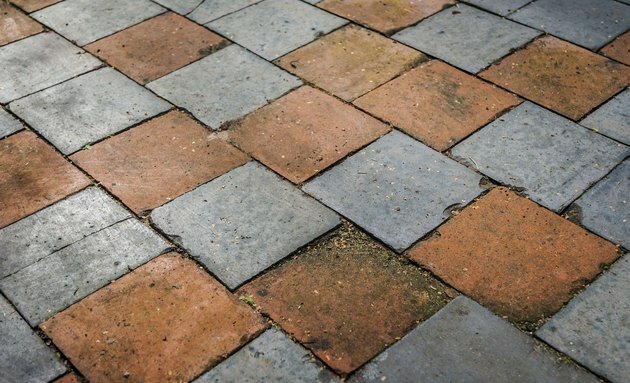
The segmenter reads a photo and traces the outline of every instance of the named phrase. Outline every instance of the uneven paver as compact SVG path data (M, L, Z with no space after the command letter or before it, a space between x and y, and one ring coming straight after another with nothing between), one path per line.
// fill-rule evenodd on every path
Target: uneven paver
M20 130L24 127L23 126L20 121L16 119L3 109L0 106L0 139L11 134Z
M189 18L201 24L205 24L226 15L230 14L253 4L260 2L262 0L204 0L200 2L196 0L197 6L186 16ZM180 0L160 0L163 1L182 1Z
M42 26L16 8L5 2L1 2L0 5L0 46L4 45L40 32L44 29Z
M630 31L625 33L604 47L600 52L600 53L604 55L627 65L630 65Z
M466 2L500 15L505 16L517 10L527 4L531 2L531 0L503 0L499 1L493 0L463 0Z
M232 295L222 286L193 262L171 252L154 260L53 317L40 326L45 332L87 379L93 382L146 382L150 381L171 382L189 381L213 365L264 329L264 323L256 313Z
M630 89L627 89L597 109L580 122L580 124L621 142L630 145Z

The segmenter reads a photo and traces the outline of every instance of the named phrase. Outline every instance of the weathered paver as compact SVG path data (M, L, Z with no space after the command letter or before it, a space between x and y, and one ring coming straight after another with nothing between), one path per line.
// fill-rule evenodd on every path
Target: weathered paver
M52 383L81 383L81 382L75 373L70 373L68 374L63 376L63 377L57 379Z
M630 154L630 148L580 126L571 121L529 102L525 102L513 110L493 122L453 148L452 154L469 163L484 174L505 184L522 188L529 197L552 210L560 211Z
M467 136L492 120L507 109L521 103L518 98L439 61L432 60L406 73L356 100L354 104L373 115L383 119L437 150L444 151Z
M80 46L87 44L131 26L166 11L165 9L150 0L66 0L31 14L34 18Z
M483 191L478 185L482 177L450 159L401 133L395 131L386 135L330 170L306 184L303 189L336 211L345 216L396 250L402 251L448 218L449 214L447 210L455 205L465 205Z
M537 382L598 382L596 377L568 362L562 361L552 352L536 341L505 322L474 301L462 296L456 298L444 308L361 369L348 381L351 383L388 381L406 383L425 381L436 382Z
M497 313L517 322L534 322L559 310L572 296L572 292L597 276L600 271L600 265L611 264L617 257L617 250L614 245L505 188L496 188L437 229L435 235L420 243L408 253L409 257L433 272L443 280Z
M230 132L230 138L242 149L269 167L294 183L301 183L352 152L376 139L387 132L388 128L385 124L318 90L305 86L246 116L235 125Z
M573 358L588 368L614 382L622 383L627 381L630 377L630 367L627 362L630 358L628 319L628 313L630 309L630 257L627 255L620 260L607 272L573 300L538 331L536 335L562 352Z
M203 0L194 10L186 16L200 24L204 24L241 9L261 1L262 0Z
M265 326L259 315L237 299L195 263L171 252L154 260L53 317L40 326L45 332L86 378L93 382L187 382L210 367L263 330Z
M62 0L11 0L10 2L18 6L27 12L32 12L61 1Z
M417 25L403 30L393 36L393 38L469 72L476 73L507 54L511 51L527 43L540 34L540 32L491 14L460 3L457 7L448 8L422 21Z
M89 144L99 140L169 109L170 105L111 68L102 68L11 103L9 107L16 114L22 118L32 127L44 136L64 154L70 154Z
M600 48L618 35L630 29L630 7L613 0L538 0L525 6L509 16L511 19L541 30L584 47L595 50Z
M25 131L13 135L0 141L0 212L0 227L3 227L37 211L89 185L89 179L68 162L51 147L33 133L29 131Z
M580 122L581 125L588 127L598 132L628 145L630 145L630 89L626 89L605 104L600 107Z
M207 26L266 59L273 60L293 50L314 40L318 37L344 25L347 21L303 2L298 0L266 0L207 24Z
M48 87L95 68L101 65L100 61L53 33L43 33L0 47L0 68L4 68L0 73L0 103L6 103Z
M259 308L338 373L345 375L359 367L394 342L421 321L429 317L447 303L449 299L442 284L419 269L399 258L391 251L351 225L345 225L321 241L308 246L289 261L241 288L238 293L253 301Z
M411 68L426 57L421 53L371 31L353 25L349 25L327 35L308 45L288 54L276 62L283 68L330 92L347 101L352 100L390 80L399 74Z
M197 8L200 7L204 0L153 0L157 3L167 8L182 15L186 15L188 14ZM210 1L213 2L217 1Z
M22 129L23 127L20 121L16 119L3 109L0 106L0 139Z
M186 109L197 118L213 129L218 129L222 124L242 117L301 84L300 80L240 47L236 45L231 45L200 60L148 84L147 87L177 105Z
M326 369L307 351L295 343L280 331L275 329L270 329L251 342L232 356L196 380L195 383L210 383L231 382L256 383L261 381L290 382L306 382L341 383L340 379L334 374Z
M511 13L517 10L523 6L531 2L533 0L503 0L499 1L493 0L463 0L466 2L498 14L502 16L506 16Z
M16 8L5 2L0 2L0 46L4 45L40 32L44 29L42 26L20 11Z
M0 382L23 382L27 383L46 382L51 380L65 372L66 368L57 358L54 352L48 348L4 298L0 295L0 341L2 348L0 355Z
M336 214L300 192L291 185L260 165L252 162L229 172L153 211L151 215L152 222L201 262L232 290L302 246L337 226L340 221Z
M606 56L630 66L630 31L629 31L619 37L603 48L600 53Z

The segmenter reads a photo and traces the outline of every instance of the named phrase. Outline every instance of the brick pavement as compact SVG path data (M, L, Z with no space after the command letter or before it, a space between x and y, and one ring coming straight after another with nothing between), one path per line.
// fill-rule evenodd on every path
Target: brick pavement
M0 2L0 357L0 382L532 382L630 382L630 204L630 0L9 0Z

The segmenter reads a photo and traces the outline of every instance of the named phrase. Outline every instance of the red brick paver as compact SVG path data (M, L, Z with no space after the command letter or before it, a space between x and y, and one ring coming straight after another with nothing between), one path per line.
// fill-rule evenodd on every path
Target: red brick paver
M73 373L69 373L71 374L64 375L63 377L57 379L52 383L80 383L80 381L78 377Z
M33 12L40 9L53 4L60 2L62 0L9 0L14 4L18 6L27 12Z
M26 37L42 31L43 27L38 23L14 7L4 2L0 1L0 46Z
M601 53L606 56L630 66L630 31L629 31L619 37L612 42L605 46L600 52Z

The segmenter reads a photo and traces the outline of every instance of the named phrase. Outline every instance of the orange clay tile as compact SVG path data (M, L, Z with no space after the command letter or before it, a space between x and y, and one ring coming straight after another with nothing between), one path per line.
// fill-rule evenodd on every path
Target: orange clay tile
M15 41L42 31L43 27L38 23L14 7L3 1L0 1L0 46Z
M630 66L630 31L622 35L606 46L599 52L606 56Z
M60 2L62 0L10 0L10 2L20 7L25 11L30 13L50 5Z

